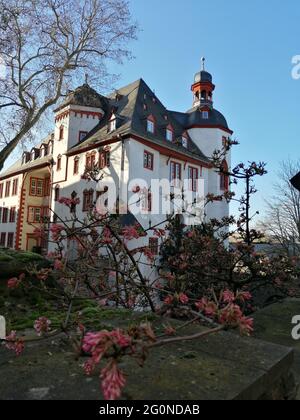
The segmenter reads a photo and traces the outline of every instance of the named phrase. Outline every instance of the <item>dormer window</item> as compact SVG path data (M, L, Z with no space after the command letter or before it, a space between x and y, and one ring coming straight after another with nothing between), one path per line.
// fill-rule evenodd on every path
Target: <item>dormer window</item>
M88 133L87 131L79 131L79 142L83 141L83 140L86 136Z
M108 126L108 132L112 132L116 130L117 128L117 120L115 114L112 114L112 115L109 121Z
M26 164L27 163L30 161L30 154L29 152L25 152L23 153L22 164Z
M202 111L202 119L208 119L209 117L209 112L207 111Z
M154 134L155 132L155 126L154 117L151 116L147 118L147 132Z
M166 130L166 140L170 141L171 143L173 140L173 128L172 130L171 126L168 126Z
M188 148L188 138L184 136L182 136L182 145L184 148Z

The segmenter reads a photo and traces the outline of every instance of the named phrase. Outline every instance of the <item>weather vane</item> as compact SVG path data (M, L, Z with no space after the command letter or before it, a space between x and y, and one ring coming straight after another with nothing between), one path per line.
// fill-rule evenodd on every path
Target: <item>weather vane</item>
M201 58L202 66L202 70L205 71L205 61L206 61L205 57L203 57Z

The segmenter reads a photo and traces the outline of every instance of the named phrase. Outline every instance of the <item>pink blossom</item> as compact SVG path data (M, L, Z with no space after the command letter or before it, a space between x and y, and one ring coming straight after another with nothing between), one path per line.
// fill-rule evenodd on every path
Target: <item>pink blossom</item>
M34 324L34 328L38 336L42 336L44 334L48 333L51 329L51 321L45 317L40 317L40 318L36 320Z
M54 241L58 241L60 236L61 232L65 230L64 226L56 224L52 224L50 228L50 232L52 233L52 240Z
M153 231L154 235L160 238L165 236L166 235L166 231L163 229L153 229Z
M220 314L219 320L221 324L225 324L233 327L237 325L239 320L241 319L243 315L241 309L238 305L231 304L222 310Z
M222 301L225 303L233 303L235 300L235 294L229 290L225 290L222 295Z
M155 256L152 252L149 247L144 247L143 250L143 254L147 257L150 262L153 262L155 258Z
M104 227L103 232L103 243L106 244L111 244L112 242L112 235L110 230L106 227Z
M163 278L170 282L173 282L175 280L175 276L173 274L169 273L166 274L165 275L164 273Z
M140 192L141 190L140 186L137 185L132 188L132 193L136 193L135 194Z
M165 305L171 305L173 303L174 299L174 297L172 296L167 296L164 300Z
M16 278L12 278L8 280L7 287L10 289L15 289L20 285L20 281L19 279L15 277Z
M84 367L83 366L86 375L89 376L93 373L95 369L95 365L92 359L90 359L85 362Z
M237 295L237 299L238 299L244 302L249 301L252 299L252 294L250 292L244 291L245 292L241 291L243 292L238 292Z
M10 335L6 337L6 342L5 346L7 349L15 352L17 356L20 356L24 349L25 348L23 340L18 338L17 335L16 331L11 331Z
M239 323L239 329L241 334L244 335L249 336L253 333L254 329L253 327L254 321L252 318L248 318L244 316L240 318Z
M179 295L179 300L182 304L186 305L184 304L188 304L189 300L188 296L186 294L182 293Z
M200 301L195 304L198 310L204 312L206 316L211 317L211 316L215 316L218 310L218 309L217 305L213 302L207 300L209 299L205 298L202 298Z
M57 259L54 262L54 269L57 270L63 270L64 266L63 262L61 260Z
M137 230L136 227L132 226L128 226L123 229L123 235L124 239L129 241L133 239L137 239L140 238L140 234Z
M171 336L176 334L176 329L171 326L166 326L164 330L164 333L167 335Z
M107 365L101 372L101 377L100 375L102 381L101 386L104 397L107 400L115 400L119 398L126 383L125 377L122 371L118 367L116 362L112 359Z

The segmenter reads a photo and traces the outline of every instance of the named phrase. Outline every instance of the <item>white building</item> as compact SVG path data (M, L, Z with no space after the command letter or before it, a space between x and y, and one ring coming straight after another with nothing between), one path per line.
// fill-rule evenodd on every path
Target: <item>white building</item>
M175 112L167 110L146 83L141 79L119 90L108 97L102 96L86 84L71 92L65 101L55 111L55 123L54 132L29 152L24 152L20 160L0 175L0 246L26 250L40 247L45 251L49 250L47 242L41 243L33 233L43 216L48 216L53 220L53 211L63 219L68 216L66 207L58 203L59 197L70 197L74 191L81 200L79 216L83 218L96 198L96 184L92 181L85 181L81 177L86 168L94 164L99 165L103 172L103 187L112 180L120 197L128 190L130 197L133 184L139 179L146 181L150 185L152 179L188 179L190 187L196 198L201 194L202 198L209 193L220 195L228 188L228 177L218 174L209 159L215 149L221 149L224 143L232 133L223 115L213 108L213 92L215 88L210 74L203 69L195 77L192 87L193 97L193 107L185 113ZM165 219L165 215L155 211L134 216L145 229L155 225ZM229 215L228 203L225 200L211 204L207 209L207 218L220 218ZM197 191L196 179L203 179L204 190ZM224 165L230 167L230 155ZM149 241L149 236L142 240Z

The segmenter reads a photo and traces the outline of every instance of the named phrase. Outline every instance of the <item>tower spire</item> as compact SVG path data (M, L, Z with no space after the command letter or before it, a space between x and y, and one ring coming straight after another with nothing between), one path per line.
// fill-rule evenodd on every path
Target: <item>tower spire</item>
M205 63L206 59L203 55L203 57L201 57L201 67L202 71L205 71Z

